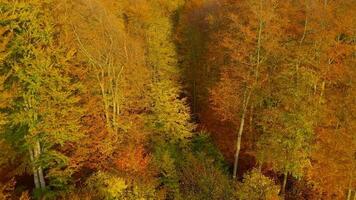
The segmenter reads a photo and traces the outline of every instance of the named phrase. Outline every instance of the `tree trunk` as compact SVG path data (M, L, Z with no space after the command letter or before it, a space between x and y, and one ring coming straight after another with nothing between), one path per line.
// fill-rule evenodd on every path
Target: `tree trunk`
M262 34L263 22L260 18L259 26L258 35L257 52L257 62L255 72L255 80L257 84L259 72L259 68L261 61L261 40ZM261 4L261 8L262 10L262 6Z
M352 191L353 190L349 189L348 190L347 200L351 200Z
M249 92L247 96L246 95L248 89L246 88L244 97L244 101L242 114L239 128L237 140L236 144L236 148L234 164L233 175L233 179L237 178L236 177L238 166L239 155L241 146L241 140L244 126L245 122L245 117L247 110L249 102L250 97L254 86L257 85L259 72L259 68L261 61L261 53L260 55L261 47L261 43L262 33L263 23L262 19L260 19L259 24L258 34L257 49L257 61L255 69L255 82ZM260 0L260 11L262 11L262 0Z
M259 172L262 172L262 170L264 159L264 152L262 152L261 158L262 159L258 161L257 159L258 163L258 168Z
M324 96L325 86L325 80L324 80L321 85L321 88L319 100L319 104L323 103L322 102L323 96Z
M262 172L262 165L264 164L260 163L258 165L258 170L261 174Z
M350 176L348 186L349 189L348 190L347 200L351 200L352 192L352 186L353 178L353 174L354 166L350 171ZM356 195L356 190L355 193L354 200Z
M195 115L197 111L197 107L196 109L197 104L197 100L196 89L196 80L193 80L193 107L192 111L193 109L193 114Z
M244 110L242 115L239 129L238 134L236 146L235 159L234 164L233 175L233 179L237 178L236 177L238 165L239 156L241 144L241 139L243 131L244 124L245 118L245 114L246 110Z
M284 196L285 194L286 185L287 181L288 173L285 173L284 175L283 186L282 184L281 195Z
M249 100L252 92L251 89L246 97L247 89L246 87L244 98L244 102L243 107L240 124L238 134L236 145L235 159L234 164L233 175L233 179L237 178L236 177L238 166L239 155L241 146L241 140L244 126L245 122L245 117L247 110L247 106L248 108Z
M38 167L38 172L40 184L40 186L42 190L45 189L46 186L44 177L43 172L43 170L41 166ZM36 142L36 146L35 148L37 149L38 157L38 159L41 153L41 149L39 141Z
M253 109L254 109L253 105L251 105L250 110L250 114L249 123L250 133L252 133L253 129Z
M39 179L38 180L38 175L34 162L34 153L32 149L30 147L29 149L30 159L32 167L33 174L35 187L36 189L40 188Z

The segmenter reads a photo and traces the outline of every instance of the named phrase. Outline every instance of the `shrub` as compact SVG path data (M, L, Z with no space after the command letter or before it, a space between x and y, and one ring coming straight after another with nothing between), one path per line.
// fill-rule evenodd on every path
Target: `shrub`
M87 187L91 190L94 191L94 194L97 194L100 199L106 199L110 200L114 199L118 199L123 196L124 193L127 186L124 179L120 178L108 173L99 171L94 174L90 177L88 179L86 183Z
M264 175L256 169L253 169L253 170L244 175L244 179L243 179L242 183L239 183L237 189L237 198L241 200L275 200L279 199L278 192L279 194L279 189L280 187L275 184L274 181Z

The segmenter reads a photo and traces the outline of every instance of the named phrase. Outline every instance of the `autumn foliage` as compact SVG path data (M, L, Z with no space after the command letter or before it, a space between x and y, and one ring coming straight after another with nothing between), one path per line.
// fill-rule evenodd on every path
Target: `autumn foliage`
M356 71L356 0L100 0L0 0L0 199L117 199L130 200L145 199L240 200L309 199L356 199L355 75Z

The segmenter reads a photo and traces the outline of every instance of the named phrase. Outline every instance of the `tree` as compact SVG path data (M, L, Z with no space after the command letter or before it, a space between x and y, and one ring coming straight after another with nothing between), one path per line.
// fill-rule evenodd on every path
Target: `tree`
M91 190L99 197L97 198L108 199L118 199L123 196L125 191L127 187L125 180L119 177L115 177L115 176L109 173L99 171L94 174L90 176L86 182L87 187Z
M314 93L319 94L318 105L319 116L317 125L315 130L316 140L311 156L313 161L312 165L308 172L309 181L315 185L321 198L351 198L351 193L354 187L352 182L354 159L354 140L352 135L349 131L353 126L351 122L353 117L348 111L352 111L352 107L348 106L352 101L352 78L349 77L355 72L352 68L354 60L353 49L355 45L353 39L355 23L355 19L353 13L355 1L322 1L318 2L308 2L306 10L306 15L307 23L305 27L305 35L301 50L304 62L306 62L318 73L319 79L315 82ZM342 108L348 107L347 111Z
M147 64L151 67L152 77L152 83L150 86L150 101L149 112L147 116L148 122L148 127L154 132L166 140L175 142L180 141L184 141L191 136L191 132L195 126L190 121L189 109L184 99L180 98L181 89L178 85L178 75L176 54L172 37L172 33L173 25L171 21L172 11L168 13L163 12L164 4L157 4L148 0L149 15L147 21L141 22L146 25L145 34L147 58Z
M149 124L153 132L157 133L160 137L172 142L184 142L191 137L194 126L190 121L190 116L189 109L184 100L179 99L179 88L169 81L160 81L153 86L152 90L150 95L152 100L151 109L151 114L148 116Z
M220 58L222 67L220 80L211 91L211 98L213 109L225 120L233 122L236 127L237 135L233 177L236 178L242 135L244 130L246 114L248 116L248 107L253 111L254 102L258 101L258 91L266 80L267 76L268 62L272 63L277 53L282 50L278 45L280 41L281 29L283 22L279 17L278 12L279 4L273 1L265 1L261 0L259 1L225 2L225 8L223 12L225 16L226 24L221 33L217 34L216 41L220 40L221 46L216 51L224 50Z
M192 110L192 114L195 115L199 114L208 107L208 99L209 93L208 89L212 84L211 77L216 77L212 70L209 70L209 65L206 64L207 58L208 43L209 43L213 30L209 23L209 16L214 15L218 7L216 1L206 0L195 0L191 1L187 1L179 12L179 18L176 27L175 35L177 47L178 66L181 70L184 81L182 82L184 91L186 91Z
M1 58L2 74L7 74L4 86L7 90L13 89L10 105L6 107L5 112L7 116L6 131L6 139L22 153L26 154L33 173L36 188L45 189L46 185L45 178L50 180L50 185L54 187L61 187L67 183L69 170L67 171L68 158L61 152L61 148L69 142L78 139L80 135L78 132L81 110L78 103L79 99L76 95L79 91L80 86L71 74L69 69L73 51L69 51L59 45L55 37L56 31L50 18L46 4L36 3L1 3L1 23L11 37L6 49L7 53ZM48 168L46 177L43 170Z
M355 99L353 77L355 73L354 66L355 59L351 55L344 58L346 59L338 62L345 66L345 71L340 78L330 80L325 89L320 108L322 115L316 131L316 143L311 156L314 162L308 174L310 181L316 185L321 197L328 198L336 197L339 198L351 198L351 194L355 187L354 178L355 156L356 147L355 144L355 138L352 130L354 130L354 105ZM329 177L324 175L329 173Z
M202 199L234 199L234 191L229 178L227 171L221 165L218 152L213 152L217 150L212 146L210 146L208 138L202 132L202 134L194 138L191 150L193 153L187 152L184 161L181 165L181 172L180 176L181 184L181 188L183 195L189 199ZM206 143L199 143L203 141Z
M249 172L245 174L242 183L239 183L237 187L237 198L241 200L275 200L280 199L278 195L279 191L279 187L274 183L274 181L267 177L262 174L259 170L255 169L254 169Z
M314 92L314 84L318 77L315 72L306 65L302 64L295 70L294 64L283 64L277 68L274 77L270 79L269 86L268 95L264 97L264 108L259 115L259 125L262 133L257 143L257 160L261 163L265 162L272 163L272 168L276 171L280 172L284 174L284 178L282 186L281 193L284 194L288 173L297 178L305 174L305 169L310 166L310 156L312 143L314 136L314 128L317 123L317 103L318 96Z

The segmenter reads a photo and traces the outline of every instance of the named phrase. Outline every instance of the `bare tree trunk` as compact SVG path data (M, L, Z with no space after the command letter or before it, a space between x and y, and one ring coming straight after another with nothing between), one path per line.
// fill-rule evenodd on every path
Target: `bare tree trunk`
M246 111L244 108L241 118L240 125L238 133L237 141L236 146L235 159L234 163L233 176L234 180L236 177L238 165L239 156L241 144L241 141L243 130L245 119L245 115Z
M319 104L323 103L322 102L323 96L324 96L325 86L325 80L324 80L321 85L321 88L319 100Z
M29 149L30 159L32 167L33 174L35 187L36 189L40 188L40 186L38 176L37 170L35 166L34 159L34 153L32 149L30 147Z
M349 187L348 191L347 200L351 200L352 191Z
M250 108L250 112L249 125L250 131L252 134L253 128L253 110L254 108L252 104Z
M263 23L262 19L260 19L259 26L258 35L257 52L257 63L255 71L255 78L256 84L258 80L259 66L260 68L261 58L261 43L262 33ZM262 2L261 4L261 10L262 8Z
M194 78L193 83L193 107L192 111L193 109L193 114L196 114L197 110L196 108L197 104L197 100L196 89L196 81Z
M350 171L350 176L348 186L348 191L347 200L351 200L352 192L352 186L353 178L354 172L353 174L354 167L352 167L352 169ZM354 200L356 197L356 190L355 193Z
M285 194L286 185L287 183L288 173L285 173L284 175L283 186L282 184L281 195L284 196Z
M246 97L246 93L247 91L245 91L244 99L244 103L242 112L240 124L238 134L236 145L236 149L235 156L233 174L233 179L237 178L236 177L238 166L239 155L241 147L241 140L243 132L243 130L245 122L245 118L249 101L251 94L251 89ZM247 90L247 88L245 89Z
M262 172L262 170L264 159L264 155L265 157L264 152L262 152L261 159L258 163L258 171L261 172Z
M41 189L45 189L46 186L44 177L43 172L43 170L41 166L38 167L38 172L39 178L38 176L40 183ZM38 159L41 153L41 147L39 141L36 142L36 146L35 148L37 149L38 157Z
M258 32L257 51L257 61L255 69L255 81L247 96L245 95L244 96L244 102L243 107L240 124L238 134L236 145L236 149L235 156L233 174L233 179L237 178L236 177L238 166L239 155L241 146L241 140L244 126L245 122L245 117L247 110L251 94L252 93L254 88L258 81L259 72L259 68L261 63L261 45L262 33L263 25L263 21L260 17L259 24ZM260 13L263 9L262 0L260 0ZM246 95L246 93L248 89L246 88L245 93Z

